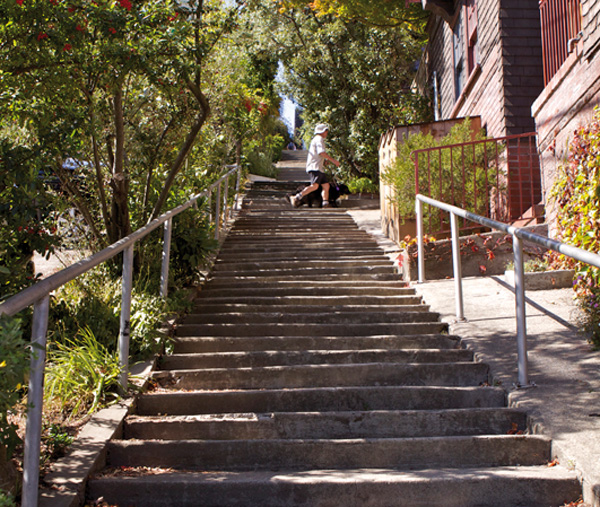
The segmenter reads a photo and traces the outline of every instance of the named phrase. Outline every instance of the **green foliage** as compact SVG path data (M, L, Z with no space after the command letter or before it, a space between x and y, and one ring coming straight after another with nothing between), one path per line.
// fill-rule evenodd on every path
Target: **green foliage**
M0 507L17 507L17 504L15 499L14 496L1 490L0 491Z
M536 258L530 259L524 262L523 267L525 272L542 272L549 271L550 267L548 259L544 257L540 258ZM511 261L506 264L505 269L510 271L514 270L514 263Z
M110 352L101 344L97 341L90 328L83 328L74 339L68 339L63 343L55 342L53 348L49 350L45 384L45 402L54 405L58 405L67 418L76 417L84 414L93 412L100 407L108 405L118 400L120 372L119 361L114 352Z
M349 189L352 194L369 193L379 193L379 185L368 178L362 177L364 178L356 178L351 180L348 184Z
M273 9L273 1L265 0L252 4L247 23L258 37L261 49L277 55L284 64L283 82L280 87L282 92L300 105L305 124L301 133L307 144L312 137L314 126L323 121L332 125L327 144L333 156L343 163L337 174L341 180L364 176L376 181L378 177L378 146L380 135L392 125L423 120L420 106L422 99L408 91L414 72L414 62L418 60L425 40L421 24L415 22L414 30L402 24L391 27L372 27L354 20L349 21L333 15L317 16L311 9Z
M419 171L419 191L424 194L443 201L458 205L472 212L487 215L486 202L481 197L496 179L494 166L485 163L492 158L493 145L485 146L479 143L474 149L456 150L445 149L441 151L441 158L435 150L428 160L427 154L422 154L419 160L421 169L430 161L432 178L428 177L427 171L423 169ZM413 218L415 214L415 155L413 151L457 144L484 139L483 131L473 135L470 119L454 126L445 137L437 142L430 134L417 133L411 135L400 145L396 161L383 172L382 179L394 189L394 202L402 218ZM433 230L440 225L439 218L434 217ZM464 165L465 173L459 170Z
M558 177L550 191L558 209L557 220L558 233L556 239L591 252L598 252L600 243L600 110L597 110L593 122L577 130L570 142L568 160L560 169ZM574 288L581 307L585 314L585 330L589 333L594 344L600 348L600 269L583 263L576 262L559 255L553 255L552 260L553 267L574 267L577 271L574 283Z
M39 163L39 155L26 148L16 147L6 139L0 139L0 162L2 166L0 173L0 301L27 287L36 280L31 260L34 252L49 254L58 240L51 235L52 226L47 219L47 203L44 191L40 183L36 167Z
M64 285L57 290L51 302L49 328L53 341L64 344L75 338L83 329L88 328L98 342L105 347L115 351L116 339L119 333L119 309L121 293L120 279L114 279L110 272L105 268L100 267L93 270Z
M42 443L45 451L41 461L51 461L63 456L66 450L72 443L75 439L60 425L54 423L45 428L42 432Z
M21 320L0 315L0 445L4 445L7 449L9 458L19 440L14 425L9 422L8 413L20 400L25 376L28 370L30 353L26 343L22 336Z

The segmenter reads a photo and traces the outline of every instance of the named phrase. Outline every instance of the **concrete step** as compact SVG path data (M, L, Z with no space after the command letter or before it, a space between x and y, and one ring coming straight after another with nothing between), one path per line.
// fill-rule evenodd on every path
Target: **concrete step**
M160 360L159 365L161 370L178 369L227 368L243 368L311 364L346 364L369 363L436 363L465 362L474 360L472 351L464 349L441 349L391 350L333 350L272 351L207 353L185 354L174 354L163 356Z
M324 267L296 268L289 266L277 268L262 267L257 269L249 270L244 272L245 276L255 276L259 277L264 275L274 277L290 277L303 276L309 278L316 276L327 275L335 277L342 275L362 275L385 274L396 274L395 269L391 263L388 265L365 265L338 267L332 265ZM221 269L215 272L216 274L230 277L241 275L239 270L227 270Z
M323 295L313 296L280 296L276 297L268 296L238 296L232 295L228 297L197 297L194 301L194 305L200 305L205 301L210 304L245 304L268 305L280 305L284 306L291 305L312 305L327 306L334 305L363 306L367 307L380 304L390 306L416 305L421 304L422 300L420 296L415 295L397 296L375 296L371 295L363 296L327 296Z
M504 407L506 403L506 393L502 388L494 387L402 386L351 386L347 387L318 387L281 389L260 389L213 391L165 391L139 395L136 401L136 413L141 416L164 415L190 415L224 413L310 412L388 410L440 410L470 408L493 408Z
M305 285L313 283L334 282L334 284L344 285L350 283L357 286L367 285L371 282L387 281L388 282L395 282L402 286L409 286L408 283L401 281L397 273L392 273L374 274L370 273L364 274L352 274L346 273L338 274L334 276L325 274L321 275L317 275L309 271L305 271L299 274L289 275L271 275L267 272L263 272L258 276L249 274L231 273L211 273L207 281L202 287L210 282L210 284L226 283L230 284L239 281L242 283L259 284L263 283L267 284L271 283L296 282Z
M200 290L210 290L216 288L257 287L288 288L302 288L309 285L316 288L345 287L405 288L409 287L408 283L399 279L395 280L360 280L353 279L313 280L292 278L283 280L272 277L257 278L247 277L236 277L232 278L216 277L209 280L202 285Z
M281 324L292 322L296 324L329 324L342 325L396 323L437 322L439 318L439 314L432 312L411 312L401 309L389 314L381 312L368 312L370 313L344 311L336 312L323 312L321 306L321 311L312 313L295 313L292 318L289 313L272 312L270 307L266 307L249 315L245 312L211 313L188 314L180 319L179 324L184 325L209 324L262 324L266 325Z
M393 269L393 262L382 256L376 259L366 260L361 259L339 260L335 257L310 260L295 260L273 261L269 259L262 261L247 262L243 261L233 262L216 262L213 267L213 272L226 271L230 271L249 272L263 270L310 270L322 268L326 268L342 270L345 269L349 272L354 272L364 270L368 271L383 267L387 269Z
M459 347L460 338L444 334L433 334L427 335L421 334L419 335L379 335L357 336L297 336L292 339L286 336L264 336L254 337L226 336L212 337L208 336L196 337L173 337L174 353L193 353L272 350L287 351L324 350L397 349L403 348L412 349L453 349Z
M290 252L289 250L275 251L270 251L268 257L271 261L278 262L286 260L296 262L310 260L318 260L335 259L339 261L366 261L387 259L387 257L382 257L382 251L376 252L371 248L349 252L347 249L342 248L334 250L328 249L317 249L297 251ZM245 251L243 257L245 262L264 262L265 258L265 250L259 252ZM217 264L236 263L241 259L238 251L237 255L233 253L220 255Z
M260 285L254 286L244 286L237 288L226 288L218 287L212 288L210 284L206 284L201 290L195 301L202 299L226 297L233 297L231 296L244 297L250 296L257 297L270 297L274 299L286 296L300 297L313 296L369 296L367 297L380 296L386 297L395 296L414 296L416 293L414 288L408 287L370 286L371 285L352 287L331 285L317 286L310 286L306 285L300 286L264 286Z
M489 378L489 368L485 363L463 362L451 363L373 363L351 364L319 364L241 368L220 368L165 370L154 371L152 376L160 385L182 389L276 389L302 387L397 386L475 386L488 384Z
M497 408L432 410L426 411L401 411L393 410L337 412L249 413L212 414L192 416L129 416L125 422L123 439L197 440L316 439L397 438L413 438L496 434L500 435L526 431L526 413L515 409Z
M435 469L400 471L391 469L334 471L322 470L271 472L221 472L184 473L165 471L148 473L143 470L127 470L120 473L110 472L89 482L88 488L91 498L103 498L107 503L137 507L197 507L201 497L203 507L257 506L271 507L308 506L337 507L377 507L381 506L420 507L505 507L509 506L558 507L568 503L580 494L580 486L574 473L560 467L522 467Z
M306 324L284 323L271 325L267 324L182 324L177 326L175 332L176 336L230 336L251 337L274 336L284 335L290 337L311 335L309 336L366 336L370 334L380 335L399 334L437 334L446 331L448 327L447 323L437 322L407 322L405 323L384 323L362 324Z
M226 470L231 471L258 470L281 471L288 470L377 468L418 469L437 467L510 466L528 466L546 464L551 460L551 441L547 437L531 435L487 435L481 436L435 437L426 438L312 439L210 440L183 440L171 441L149 440L113 440L107 444L107 467L155 467L202 471Z
M237 303L225 304L213 304L205 300L199 300L192 310L190 315L199 314L238 314L253 315L267 311L270 313L284 313L290 316L288 320L293 320L296 314L313 314L322 313L324 309L324 305L279 305L275 304L263 305L235 304ZM345 306L327 306L327 310L330 315L337 315L342 316L373 312L378 312L386 315L401 312L417 312L421 313L429 311L429 306L422 304L414 305L397 305L365 306L367 305L355 306L351 305Z

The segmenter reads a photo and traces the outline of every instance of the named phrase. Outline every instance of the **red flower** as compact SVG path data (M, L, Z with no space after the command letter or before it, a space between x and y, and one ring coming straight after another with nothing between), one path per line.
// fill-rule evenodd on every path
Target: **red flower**
M63 48L63 51L70 51L72 49L72 45L70 43L66 43Z
M84 30L81 26L80 24L77 24L75 28L76 28L77 31L83 32Z
M24 0L16 0L16 3L20 6L23 4Z
M127 10L130 11L132 7L130 0L119 0L120 5Z
M68 9L67 9L69 13L71 13L75 11L76 10L74 6L69 6Z
M479 265L479 269L480 273L485 274L487 270L487 268L483 265Z
M44 39L48 38L48 34L44 33L45 32L40 32L37 37L37 40L40 41Z
M116 29L112 27L109 27L109 31L113 34L116 34Z

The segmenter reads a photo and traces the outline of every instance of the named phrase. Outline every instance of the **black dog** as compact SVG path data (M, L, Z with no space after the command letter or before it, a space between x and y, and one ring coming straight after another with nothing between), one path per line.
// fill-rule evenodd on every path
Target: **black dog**
M332 207L339 207L338 200L342 195L350 195L349 189L345 184L341 184L330 182L329 193L329 205ZM322 188L320 185L318 189L302 197L299 203L300 206L305 205L312 208L313 207L322 208ZM306 186L298 188L297 193L303 190Z

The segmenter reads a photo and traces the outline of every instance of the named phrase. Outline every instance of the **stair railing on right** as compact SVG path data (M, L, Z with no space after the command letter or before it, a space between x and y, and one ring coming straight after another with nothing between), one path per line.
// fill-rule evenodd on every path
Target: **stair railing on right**
M523 241L534 243L577 260L600 268L600 255L535 234L523 229L519 228L478 215L455 206L432 199L417 193L416 199L417 234L418 248L418 283L423 283L425 279L425 270L423 222L423 202L450 213L452 251L455 286L456 316L458 321L465 321L463 300L458 217L512 235L513 241L514 269L517 334L518 372L518 386L523 387L529 386L527 353L527 339L525 305L523 247Z

